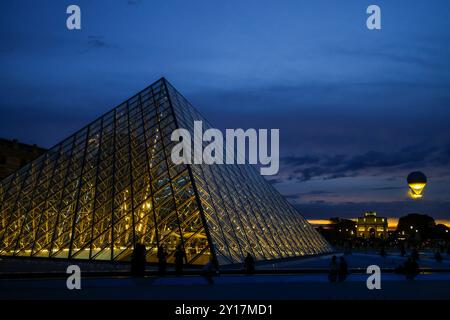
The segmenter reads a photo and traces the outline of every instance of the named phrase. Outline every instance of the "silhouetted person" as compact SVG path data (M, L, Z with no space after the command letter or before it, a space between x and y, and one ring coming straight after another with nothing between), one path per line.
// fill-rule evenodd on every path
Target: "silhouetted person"
M337 280L338 273L339 269L339 266L337 262L337 258L334 254L333 256L329 266L329 271L330 269L329 276L329 281L332 282L336 282Z
M394 273L401 274L405 274L405 263L404 263L400 265L399 265L394 269Z
M255 270L255 262L251 254L249 253L247 253L247 255L244 260L244 268L246 273L249 274L254 274Z
M383 245L380 250L380 256L384 258L387 256L387 253L386 253L384 245Z
M417 261L415 260L419 260L419 253L417 249L418 248L413 248L413 250L411 252L411 256L412 260Z
M400 248L400 253L403 258L406 254L406 252L404 244L402 244Z
M348 265L344 257L341 256L340 259L338 273L338 278L340 282L345 281L346 278L348 274Z
M338 278L339 281L343 281L347 278L348 272L348 266L347 262L344 257L340 257L339 260Z
M202 273L205 278L209 284L214 284L213 277L217 272L218 268L217 264L212 257L210 259L204 266L202 270Z
M158 259L158 272L160 275L164 275L166 271L166 268L167 264L166 259L167 255L163 246L159 246L158 249L157 255Z
M141 244L136 244L132 255L131 264L131 272L132 276L137 277L143 277L145 273L146 257L146 249L145 245Z
M443 260L443 258L440 252L438 250L435 254L435 260L438 262L442 262Z
M404 266L404 271L407 279L411 280L414 279L419 272L419 268L418 264L414 259L410 258L408 258Z
M174 255L175 257L175 271L177 275L181 275L183 271L183 266L185 255L184 250L183 250L181 245L177 245L176 250Z
M345 244L344 254L347 255L351 255L352 253L352 245L351 241L347 241Z

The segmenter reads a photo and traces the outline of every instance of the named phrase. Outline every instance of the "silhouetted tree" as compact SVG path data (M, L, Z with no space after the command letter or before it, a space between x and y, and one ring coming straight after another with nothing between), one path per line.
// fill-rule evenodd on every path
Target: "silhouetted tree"
M437 224L434 229L433 236L434 239L444 240L446 241L450 241L450 228L443 224Z
M331 223L327 228L319 228L319 232L330 242L339 245L345 245L346 241L356 238L356 222L346 219L339 218L335 217L330 219Z
M409 240L417 242L428 239L432 238L433 232L435 228L435 222L433 218L427 215L414 213L400 218L397 227L397 233L407 236Z

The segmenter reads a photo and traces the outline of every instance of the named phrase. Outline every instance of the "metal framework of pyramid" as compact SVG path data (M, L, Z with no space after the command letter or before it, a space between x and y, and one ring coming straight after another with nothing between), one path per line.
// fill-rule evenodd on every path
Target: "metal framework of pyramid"
M147 262L157 262L157 246L164 246L168 255L168 262L173 262L173 254L178 243L184 249L187 264L203 264L212 257L222 264L240 263L249 252L258 261L331 252L331 247L285 199L250 165L173 165L170 155L174 142L170 138L174 128L185 128L193 132L193 120L201 120L209 126L205 120L187 100L163 78L55 146L43 155L0 182L0 255L34 257L103 260L129 260L135 244L144 243L147 249Z

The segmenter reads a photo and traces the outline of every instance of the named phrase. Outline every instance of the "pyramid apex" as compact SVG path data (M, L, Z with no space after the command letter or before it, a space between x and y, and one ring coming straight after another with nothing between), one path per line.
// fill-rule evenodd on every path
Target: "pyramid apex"
M167 82L169 81L165 78L167 77L162 76L157 82Z

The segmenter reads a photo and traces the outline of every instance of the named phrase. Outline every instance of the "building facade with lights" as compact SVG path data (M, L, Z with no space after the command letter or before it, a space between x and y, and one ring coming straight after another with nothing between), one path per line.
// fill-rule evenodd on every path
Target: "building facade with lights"
M158 247L163 246L168 254L168 263L173 262L175 249L179 245L184 250L186 264L203 264L213 257L221 264L240 263L249 252L257 261L326 253L333 250L320 234L250 165L176 165L171 162L170 151L175 143L171 141L171 133L178 128L187 128L193 134L194 120L206 122L193 106L163 78L150 86L55 146L38 158L0 182L0 256L129 261L136 243L144 244L147 249L147 262L157 262Z
M388 234L388 223L387 218L383 217L377 217L376 212L366 212L363 217L357 217L357 223L356 228L358 237L367 238L386 238Z

